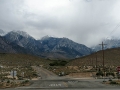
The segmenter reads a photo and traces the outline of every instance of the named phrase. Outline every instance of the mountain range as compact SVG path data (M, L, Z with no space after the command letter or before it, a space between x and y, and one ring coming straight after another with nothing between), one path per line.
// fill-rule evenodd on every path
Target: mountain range
M103 44L104 44L106 45L102 45L105 47L103 47L105 51L105 49L116 48L120 47L120 39L118 38L114 38L114 37L110 39L105 39L103 40ZM91 47L93 51L97 51L102 50L102 47L101 45L97 45L92 47Z
M79 44L67 38L59 38L46 36L39 40L34 39L34 38L25 32L23 31L12 31L0 37L0 52L3 53L3 52L6 53L21 53L30 54L46 58L53 59L70 59L83 56L88 55L92 53L92 49L91 49L86 46L82 44Z
M96 46L90 48L82 44L77 43L69 39L64 37L65 38L59 38L47 36L45 36L39 40L34 39L34 38L25 32L23 31L11 31L6 34L4 32L1 28L0 31L0 53L19 53L30 54L38 56L49 59L71 59L80 57L88 55L96 51L102 50L100 45L96 45ZM120 47L120 39L112 38L114 39L107 39L103 40L106 45L104 45L104 49Z

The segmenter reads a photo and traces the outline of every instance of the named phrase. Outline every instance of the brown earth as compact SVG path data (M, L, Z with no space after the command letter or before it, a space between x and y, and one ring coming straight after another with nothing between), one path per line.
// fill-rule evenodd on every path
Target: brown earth
M94 77L96 73L94 71L93 73L89 72L85 72L81 73L71 73L68 75L67 76L67 77L78 78L87 78L85 79L89 78L93 78L93 75Z

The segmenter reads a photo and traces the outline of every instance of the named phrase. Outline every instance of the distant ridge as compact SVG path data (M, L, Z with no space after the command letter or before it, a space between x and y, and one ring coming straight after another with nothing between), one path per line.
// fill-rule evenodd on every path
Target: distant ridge
M106 44L104 47L104 49L107 49L120 47L120 39L118 38L116 38L112 37L114 38L109 38L102 41ZM98 51L101 50L101 46L99 45L95 45L97 46L91 47L94 51Z
M82 44L79 44L67 38L59 38L47 36L43 37L41 40L37 40L30 36L30 35L23 31L12 31L10 32L9 32L5 35L3 36L4 40L6 40L13 49L14 51L15 49L16 53L22 53L29 54L27 53L34 55L46 58L53 59L72 59L74 58L83 56L88 55L93 52L92 51L92 50L86 46Z

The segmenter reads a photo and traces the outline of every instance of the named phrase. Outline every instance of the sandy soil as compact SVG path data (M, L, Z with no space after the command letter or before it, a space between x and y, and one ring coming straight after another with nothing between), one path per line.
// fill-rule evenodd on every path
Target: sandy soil
M78 78L93 78L94 77L96 73L86 72L84 73L72 73L68 75L67 76L67 77Z

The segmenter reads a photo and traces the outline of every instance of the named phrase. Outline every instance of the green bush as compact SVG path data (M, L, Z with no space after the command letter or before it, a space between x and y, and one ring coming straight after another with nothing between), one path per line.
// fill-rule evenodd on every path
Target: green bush
M111 81L110 84L119 84L117 82L113 81Z
M104 75L102 71L100 71L96 73L96 76L103 76Z
M30 80L25 80L25 83L28 83L29 81Z
M18 77L18 80L23 80L23 77Z
M112 81L112 79L109 79L109 81Z
M51 66L65 66L67 63L67 61L62 61L64 60L60 61L62 60L58 61L53 61L55 62L48 64Z
M110 72L106 73L106 76L109 76L110 75L114 77L115 76L113 72Z
M38 75L35 73L33 73L33 76L37 77Z
M10 83L10 80L8 80L7 83Z

